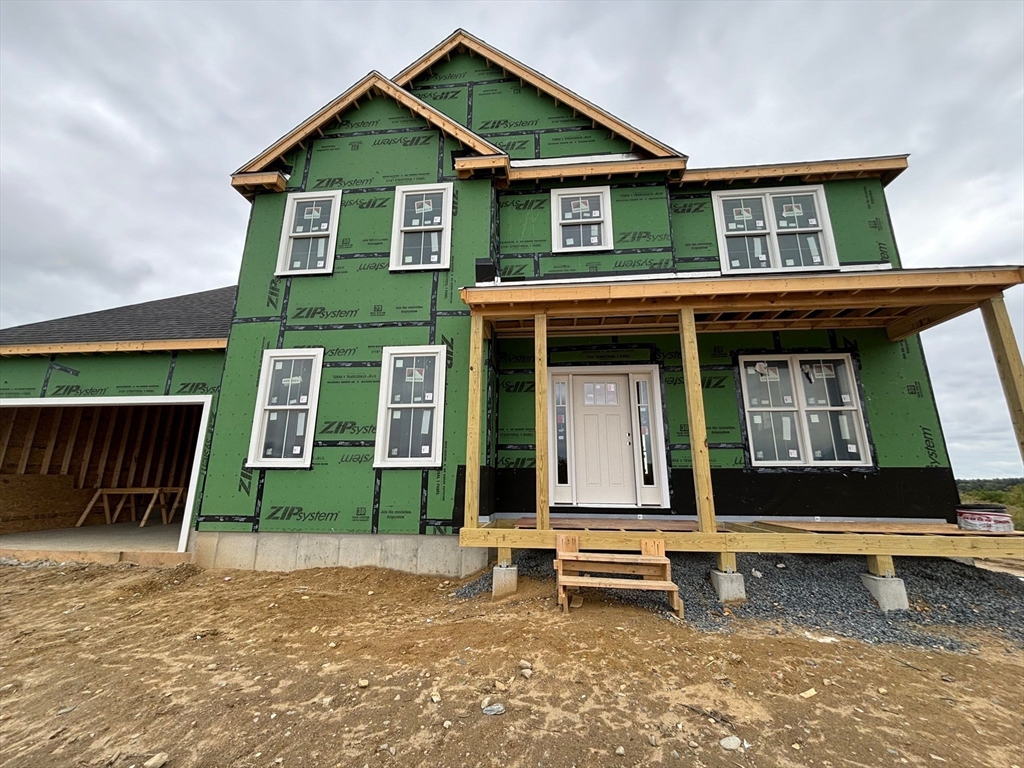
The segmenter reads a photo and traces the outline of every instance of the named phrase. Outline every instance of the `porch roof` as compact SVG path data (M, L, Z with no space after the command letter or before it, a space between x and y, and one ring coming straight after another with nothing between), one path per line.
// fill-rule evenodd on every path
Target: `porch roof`
M620 282L579 282L541 285L526 283L485 285L463 288L460 295L473 314L484 317L498 336L533 336L534 316L546 314L548 336L678 332L680 308L693 308L698 332L765 330L884 328L894 342L977 308L986 300L999 297L1006 289L1024 282L1024 267L1015 265L961 268L879 270L867 272L823 273L686 278Z

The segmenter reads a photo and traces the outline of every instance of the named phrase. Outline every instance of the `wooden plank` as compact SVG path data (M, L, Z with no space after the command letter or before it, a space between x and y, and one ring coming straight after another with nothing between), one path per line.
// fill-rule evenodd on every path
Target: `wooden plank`
M547 326L547 316L538 313L534 318L535 378L535 438L536 484L536 512L538 529L550 529L549 513L548 414Z
M146 427L152 408L151 406L141 406L141 418L138 426L136 439L130 455L131 457L128 474L126 481L126 486L131 487L134 485L135 477L138 466L145 435ZM133 514L134 512L134 503L133 505Z
M86 442L76 485L77 488L84 488L90 462L91 456L95 443L95 438L101 418L106 409L98 408L90 408L90 426ZM108 436L107 444L109 445L110 432ZM97 486L101 485L98 478ZM105 461L105 452L102 459ZM99 475L102 476L102 468Z
M154 408L155 414L155 420L152 426L149 443L147 448L143 471L140 481L141 485L147 485L158 440L161 434L160 429L164 414L165 408L158 406ZM159 486L159 480L154 484Z
M644 531L651 533L665 531L698 531L698 524L697 520L687 520L653 519L649 518L639 519L610 517L572 518L561 517L553 518L551 525L560 530L621 530ZM513 521L507 527L522 528L536 528L534 515ZM500 524L505 525L511 521L501 520Z
M33 444L35 434L38 424L40 418L41 408L34 408L32 410L29 424L23 445L21 455L16 474L25 474Z
M659 591L678 591L678 585L671 581L655 580L629 579L609 577L581 576L560 576L558 580L560 584L567 586L603 588L633 589Z
M155 485L162 485L164 477L163 474L166 463L168 448L171 442L171 435L175 434L174 430L176 421L179 417L180 408L176 407L169 408L167 424L165 425L159 458L153 481Z
M1024 532L996 532L963 530L952 524L944 523L919 523L907 522L893 523L872 521L854 522L826 521L783 521L762 520L754 522L753 531L775 530L786 532L803 531L821 533L863 533L925 535L995 535L1024 536ZM729 529L733 530L734 524L729 524Z
M13 431L16 419L20 409L16 408L5 409L0 409L0 415L3 416L6 423L0 435L0 471L2 471L4 461Z
M202 460L195 447L198 435L199 418L197 410L193 408L189 414L186 431L184 435L183 458L176 481L172 478L174 485L182 488L186 487L188 480L188 472L191 466L192 462Z
M570 560L559 557L560 571L568 575L577 575L583 573L609 573L627 575L635 575L665 579L665 564L648 564L603 562L595 563Z
M869 572L874 575L885 577L895 577L895 570L892 556L888 555L868 555L866 559Z
M662 562L665 557L665 549L664 540L651 538L641 540L641 556L657 557Z
M773 553L855 555L884 554L895 556L992 557L1009 557L1024 558L1024 540L1018 537L978 536L915 536L892 534L830 534L765 532L761 533L689 533L663 532L667 552L769 552ZM475 530L463 529L460 534L460 546L524 548L528 549L555 549L555 538L560 532L556 530L531 530L496 528L480 528ZM588 550L636 550L650 533L626 531L578 531L580 546Z
M63 408L56 408L54 409L49 409L53 414L52 422L43 459L40 468L39 475L47 475L49 468L57 441L63 413Z
M659 173L683 172L686 167L686 159L679 157L634 161L626 160L569 164L540 165L524 167L511 167L507 173L508 181L573 178L614 174ZM456 169L460 161L456 160Z
M558 549L558 557L563 560L583 563L596 562L651 564L663 564L669 561L665 555L631 554L626 554L602 552L588 552L568 551L564 549ZM641 543L645 541L650 539L644 539Z
M71 430L68 437L60 470L60 474L64 475L69 474L71 463L84 409L80 407L74 409L74 415Z
M687 411L697 511L700 532L716 531L716 523L706 425L696 333L693 308L686 307L680 310L680 337L683 353L684 381L687 403Z
M181 416L175 436L171 453L171 463L167 471L166 480L160 480L164 484L174 484L176 476L177 466L181 457L182 450L182 444L192 412L192 406L186 406L182 411ZM184 449L186 452L191 449L186 446Z
M139 527L144 527L149 518L154 506L155 505L160 494L159 488L153 494L140 523ZM166 523L166 512L163 519Z
M512 548L502 547L498 548L497 557L497 565L501 567L507 567L511 566L512 560Z
M785 164L689 169L684 173L683 182L696 182L705 183L715 181L765 178L781 178L810 175L860 173L869 175L885 173L897 174L908 167L908 155L899 155L873 158L860 158Z
M484 318L479 315L472 315L470 320L471 330L469 357L469 370L466 437L466 469L464 527L476 528L479 523L480 466L482 389L484 360L483 355L483 332Z
M737 570L737 562L735 553L727 552L718 553L717 560L717 570L723 573L735 573Z
M1022 460L1024 460L1024 365L1013 331L1003 298L1000 296L983 302L981 306L982 314L1006 400Z
M73 343L22 345L0 345L0 356L16 356L62 354L169 351L225 349L227 345L227 338L212 338L208 339L180 339Z
M76 527L81 527L92 509L101 495L101 491L97 490L91 498L82 514L76 523Z
M116 487L120 479L120 475L125 453L128 445L134 413L135 406L129 406L127 410L126 419L122 433L120 445L111 481L108 485Z
M979 305L975 302L967 304L941 305L927 307L900 318L886 326L886 332L890 341L897 342L948 320L966 313L976 308Z

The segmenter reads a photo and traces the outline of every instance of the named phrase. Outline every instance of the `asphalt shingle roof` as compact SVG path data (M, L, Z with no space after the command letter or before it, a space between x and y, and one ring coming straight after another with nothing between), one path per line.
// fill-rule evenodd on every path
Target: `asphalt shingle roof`
M231 326L237 285L223 288L14 327L0 330L0 345L20 345L161 340L227 338Z

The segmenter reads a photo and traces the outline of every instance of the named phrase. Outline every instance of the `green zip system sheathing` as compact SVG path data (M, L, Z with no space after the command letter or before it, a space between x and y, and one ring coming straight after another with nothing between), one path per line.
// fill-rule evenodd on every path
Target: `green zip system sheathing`
M376 98L342 115L339 122L294 156L289 192L343 189L334 271L330 276L273 277L287 194L257 195L244 252L237 307L227 351L221 407L206 500L198 522L200 531L277 531L355 533L451 533L461 522L464 483L465 419L469 317L457 290L474 282L475 258L490 254L493 201L490 181L457 181L451 155L461 147L388 98ZM383 347L436 344L447 347L444 437L441 469L373 469L373 459ZM323 347L324 355L312 464L309 470L247 469L246 460L262 352L266 349ZM388 273L395 185L454 181L451 270Z

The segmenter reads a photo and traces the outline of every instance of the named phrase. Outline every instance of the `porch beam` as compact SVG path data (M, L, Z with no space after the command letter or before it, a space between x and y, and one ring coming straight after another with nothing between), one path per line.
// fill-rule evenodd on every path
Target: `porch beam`
M680 337L683 354L684 380L687 402L687 411L699 531L704 532L716 532L716 525L705 417L694 314L692 307L685 307L679 311Z
M535 371L535 445L536 467L536 526L538 530L550 529L549 508L548 448L547 359L547 315L538 313L534 318Z
M974 557L1024 557L1024 537L1007 534L982 536L962 535L941 535L780 533L776 532L742 533L658 532L658 537L665 540L666 551L723 553L756 552L806 554ZM460 535L460 545L466 547L506 547L514 549L555 549L557 535L566 531L498 528L464 529ZM640 541L651 536L651 531L626 531L571 530L580 537L580 549L597 550L640 550Z
M948 320L966 313L976 308L976 303L969 304L929 306L898 319L886 326L887 335L890 341L897 342Z
M471 330L469 368L466 455L464 528L477 528L479 521L480 436L480 416L481 406L483 354L483 334L484 318L474 313L471 317Z
M981 305L981 310L1007 403L1021 456L1024 461L1024 365L1014 334L1002 295L984 301Z

